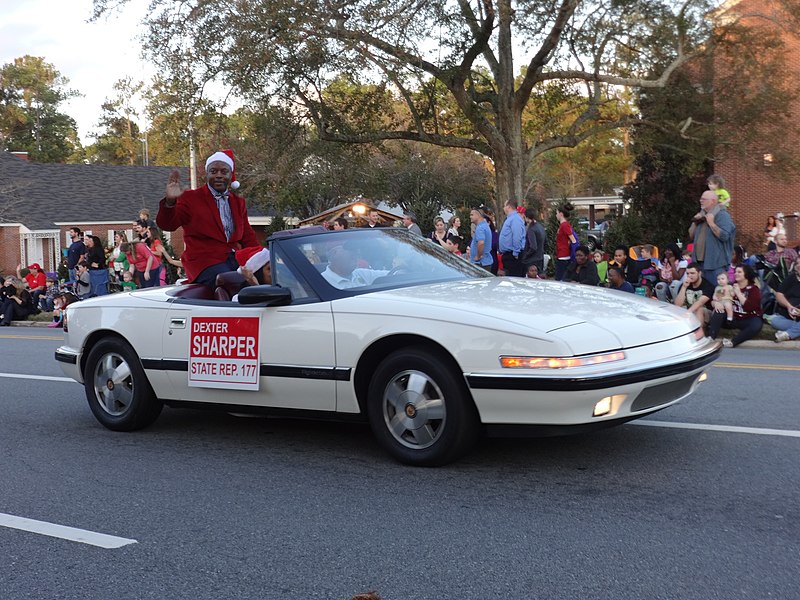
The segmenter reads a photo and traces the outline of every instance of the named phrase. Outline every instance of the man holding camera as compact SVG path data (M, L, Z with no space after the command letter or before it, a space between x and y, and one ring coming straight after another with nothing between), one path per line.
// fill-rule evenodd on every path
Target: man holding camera
M716 281L717 275L727 271L732 257L736 228L728 211L721 205L715 192L708 190L701 195L700 202L700 210L693 218L689 233L694 245L692 261L698 265L705 280L711 282Z

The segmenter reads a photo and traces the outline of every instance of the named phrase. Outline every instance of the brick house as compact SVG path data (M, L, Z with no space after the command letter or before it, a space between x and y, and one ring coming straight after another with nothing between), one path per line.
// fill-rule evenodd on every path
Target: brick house
M773 171L775 166L771 149L765 146L750 149L751 160L747 161L741 158L726 158L715 162L714 172L724 177L732 196L731 212L740 233L739 242L745 242L749 239L762 240L767 217L782 212L786 216L785 225L790 243L800 243L800 227L796 213L800 210L800 171L777 177ZM773 3L762 0L729 0L721 6L717 15L722 18L744 15L743 23L755 29L766 28L775 31L782 19L769 19ZM786 57L786 81L800 81L800 37L785 29L778 29L785 47ZM784 133L797 141L792 145L800 151L800 101L789 108L793 117L794 128Z
M28 265L38 261L47 272L57 271L63 252L71 244L67 231L74 226L113 243L113 231L120 230L127 231L130 240L133 222L142 208L149 208L154 219L172 167L88 165L84 164L42 164L29 162L17 153L0 152L0 274L13 273L17 264ZM262 241L271 219L256 209L249 208L250 221ZM181 229L167 235L179 256L184 249ZM189 168L180 168L182 181L189 182Z

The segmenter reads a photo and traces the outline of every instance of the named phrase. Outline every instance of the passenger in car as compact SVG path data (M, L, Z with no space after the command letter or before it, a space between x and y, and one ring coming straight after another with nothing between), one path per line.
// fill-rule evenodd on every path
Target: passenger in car
M387 275L390 271L365 268L357 268L357 258L353 251L343 246L337 246L330 249L328 254L329 262L328 266L321 274L326 281L338 289L345 289L369 285L373 283L377 278Z
M260 246L242 249L236 252L236 259L240 266L238 270L219 274L216 281L217 288L214 293L216 300L237 302L239 293L245 287L256 285L272 285L271 263L269 250Z
M237 270L245 279L248 285L270 285L272 281L270 258L269 249L260 246L245 248L236 252L236 259L240 266Z

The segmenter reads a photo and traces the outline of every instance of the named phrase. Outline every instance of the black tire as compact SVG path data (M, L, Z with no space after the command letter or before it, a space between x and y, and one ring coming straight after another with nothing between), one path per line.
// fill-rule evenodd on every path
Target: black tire
M372 430L381 445L396 459L406 464L418 466L439 466L451 462L464 455L476 442L480 431L478 414L461 375L435 353L418 346L394 351L382 361L374 373L369 387L367 413Z
M91 411L100 423L111 430L120 431L132 431L146 427L154 422L163 408L163 404L156 396L147 378L138 356L131 346L123 340L115 338L108 338L100 341L91 350L86 360L84 372L84 383L86 395Z
M598 247L597 241L594 238L590 237L587 240L586 245L590 252L594 252Z

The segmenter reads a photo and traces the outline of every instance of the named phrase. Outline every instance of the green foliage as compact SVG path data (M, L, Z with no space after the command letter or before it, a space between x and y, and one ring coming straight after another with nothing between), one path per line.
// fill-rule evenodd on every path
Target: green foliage
M45 62L43 58L26 55L2 66L0 72L0 150L29 152L31 160L38 162L75 162L81 158L81 145L77 135L76 124L72 118L58 110L59 105L69 98L79 94L65 88L69 81L61 75L52 64Z
M283 215L277 215L272 218L270 223L265 227L266 237L267 240L273 233L287 229L288 225L287 221Z
M618 217L610 226L606 234L604 246L605 251L611 255L615 247L622 245L628 247L643 243L652 243L663 249L663 242L659 242L646 233L645 226L642 218L635 211L623 217Z

